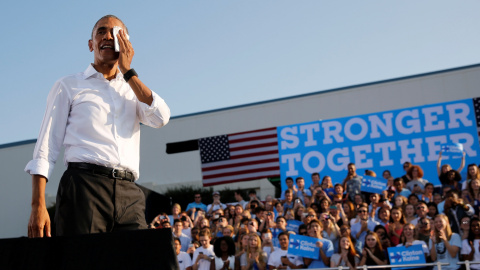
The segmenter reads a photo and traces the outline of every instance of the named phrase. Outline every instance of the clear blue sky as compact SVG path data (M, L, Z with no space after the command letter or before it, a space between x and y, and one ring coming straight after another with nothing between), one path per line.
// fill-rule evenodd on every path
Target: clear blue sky
M166 100L175 116L346 86L480 63L480 1L402 1L242 0L107 1L86 1L12 1L3 4L0 10L1 34L0 57L1 97L0 101L1 119L0 144L9 143L36 138L44 112L47 94L55 81L62 76L82 71L93 61L93 54L89 52L87 45L94 22L105 14L114 14L123 19L129 29L132 43L136 53L132 65L146 84Z

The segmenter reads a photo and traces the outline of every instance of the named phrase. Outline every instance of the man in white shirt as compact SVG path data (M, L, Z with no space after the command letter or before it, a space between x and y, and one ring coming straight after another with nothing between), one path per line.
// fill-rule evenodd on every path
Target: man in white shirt
M208 215L212 215L212 213L220 209L223 210L226 208L226 205L220 202L220 193L217 191L216 191L212 194L213 198L213 202L207 206L207 213Z
M32 175L32 208L28 228L29 237L51 236L50 222L45 203L45 187L63 145L65 148L64 161L68 168L61 179L57 195L56 213L55 218L57 235L70 235L147 228L144 216L145 201L143 193L133 182L139 178L139 153L140 123L157 128L161 127L168 123L170 116L170 110L164 101L144 84L130 65L134 54L134 50L128 38L126 26L120 19L112 15L107 15L98 20L93 29L91 38L88 43L89 50L94 53L94 62L83 72L61 78L53 87L48 97L46 110L32 160L27 164L25 171ZM122 28L116 36L119 44L119 52L115 52L114 27Z
M181 250L183 247L179 238L174 238L174 246L177 257L178 262L180 270L192 270L192 262L189 254L185 252L181 251Z
M269 257L268 264L270 269L298 269L303 268L303 261L301 257L294 255L288 255L289 236L289 232L282 232L278 235L278 239L280 244L280 248L272 252Z
M234 205L238 204L242 206L243 209L245 209L245 208L248 203L248 202L245 201L243 197L243 192L240 190L236 190L238 191L235 191L234 195L235 199L237 202L232 204Z
M365 246L365 235L366 237L368 231L374 231L374 229L379 223L370 218L369 219L368 209L368 205L369 204L363 203L358 207L357 213L358 211L358 217L360 218L360 222L358 222L352 225L351 230L351 236L356 239L362 243L362 246Z
M199 241L202 247L197 248L194 253L193 258L193 270L209 270L211 262L214 260L215 256L213 249L213 247L210 243L211 237L211 233L209 229L203 229L199 234Z

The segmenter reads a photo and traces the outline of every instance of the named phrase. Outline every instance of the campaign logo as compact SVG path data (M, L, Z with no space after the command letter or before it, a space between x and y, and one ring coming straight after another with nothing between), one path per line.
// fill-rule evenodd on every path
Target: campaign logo
M397 263L401 263L402 261L402 256L400 252L390 252L389 255L391 259L391 263L393 264Z
M442 155L453 157L462 157L463 155L464 150L463 148L463 144L459 143L451 143L449 144L442 144L441 147Z
M361 189L362 192L369 192L373 193L382 194L384 190L388 189L387 188L387 181L388 180L379 178L368 176L362 176Z
M304 236L300 235L290 235L289 241L288 254L303 257L314 259L318 259L319 257L319 249L316 245L318 239L311 237Z
M388 253L391 265L419 264L421 264L426 262L424 253L422 245L413 245L407 248L403 246L397 247L392 247L388 248ZM398 269L410 269L408 268L395 268Z

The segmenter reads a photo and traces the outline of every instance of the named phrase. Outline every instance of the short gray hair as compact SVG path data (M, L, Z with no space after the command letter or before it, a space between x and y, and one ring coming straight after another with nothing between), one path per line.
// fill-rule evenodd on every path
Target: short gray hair
M111 18L119 20L123 25L127 33L128 33L128 29L124 23L121 19L114 15L108 14L110 15L106 15L100 18L95 24L92 30L91 37L93 40L93 36L95 29L100 21L104 19Z

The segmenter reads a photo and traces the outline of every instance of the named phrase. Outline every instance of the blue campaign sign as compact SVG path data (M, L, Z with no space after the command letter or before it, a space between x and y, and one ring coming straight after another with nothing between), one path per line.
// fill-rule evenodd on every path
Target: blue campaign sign
M442 156L458 157L462 157L463 155L463 145L459 143L452 143L450 144L445 144L441 145Z
M378 178L369 176L362 176L361 191L367 192L380 194L387 189L387 180L382 178Z
M319 248L315 245L318 239L311 237L301 235L297 235L291 234L289 238L288 254L303 257L314 259L319 259Z
M347 175L347 164L356 163L357 174L362 175L366 169L375 171L377 175L382 175L383 170L390 170L392 176L397 177L405 174L402 164L407 161L420 166L424 172L423 178L436 185L440 185L437 174L436 165L442 145L457 143L462 144L466 157L466 164L477 162L480 152L477 127L474 107L472 99L455 101L414 107L348 117L303 123L277 127L278 144L282 191L286 190L285 177L295 178L301 176L305 179L305 186L311 186L311 173L318 172L323 176L330 175L334 183L341 183ZM445 155L442 159L442 163L449 164L454 168L458 168L462 160Z
M296 220L287 220L286 230L288 231L292 231L296 233L298 233L298 228L303 222Z
M397 247L391 247L387 248L390 261L391 265L414 264L420 264L425 263L425 256L423 250L422 245L413 245L407 248L403 246ZM406 267L402 269L407 269Z

